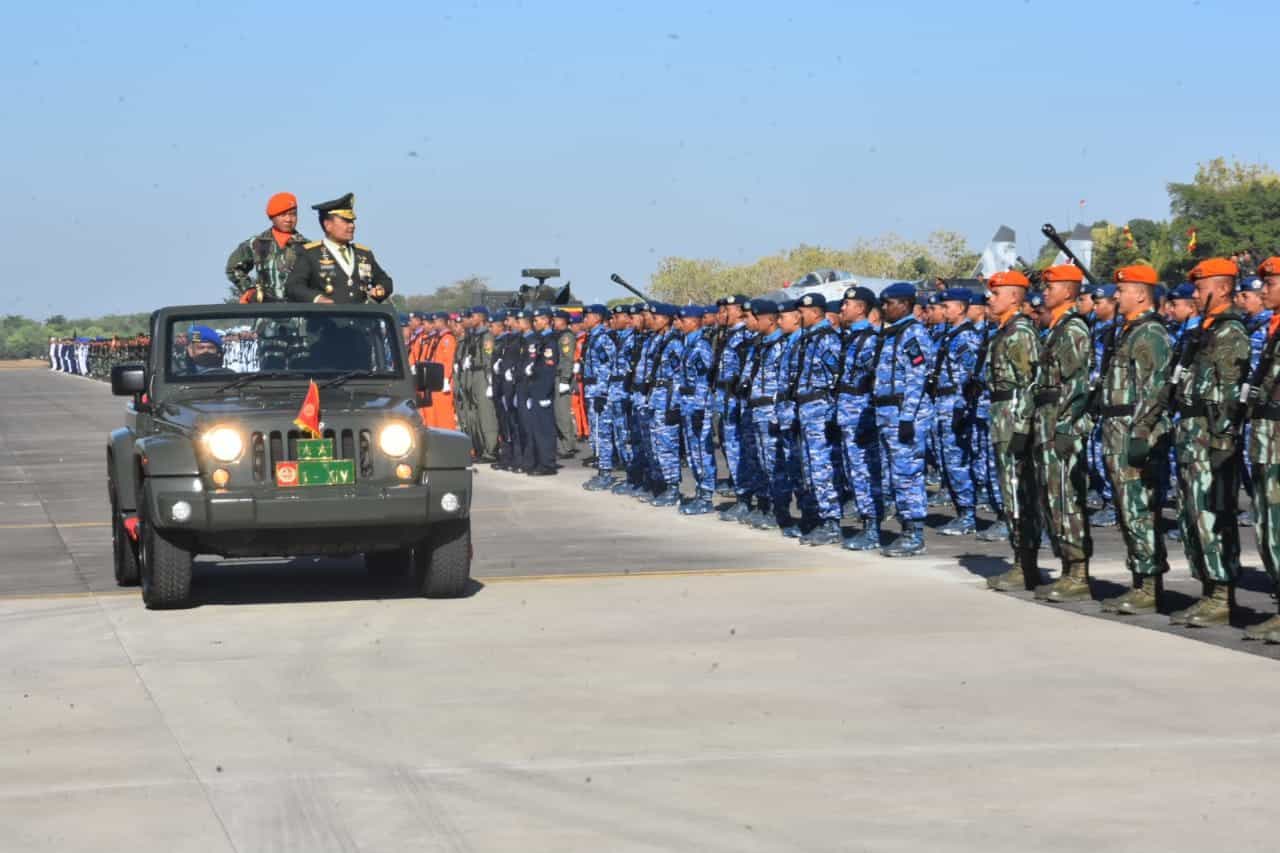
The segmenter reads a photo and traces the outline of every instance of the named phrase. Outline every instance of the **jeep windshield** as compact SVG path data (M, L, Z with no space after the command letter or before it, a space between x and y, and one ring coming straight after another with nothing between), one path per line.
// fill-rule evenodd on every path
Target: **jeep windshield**
M224 316L205 314L171 317L164 334L166 380L173 382L202 382L245 385L261 380L356 378L394 379L403 376L396 339L399 331L386 316L364 313L315 312L300 304L297 314L274 312L258 316L242 313Z

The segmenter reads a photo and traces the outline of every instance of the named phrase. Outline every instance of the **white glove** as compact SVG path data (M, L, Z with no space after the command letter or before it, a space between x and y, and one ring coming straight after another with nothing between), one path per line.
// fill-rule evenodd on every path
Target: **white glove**
M514 382L512 370L509 369L504 372L504 377L507 382Z
M448 393L453 389L448 379L445 379L441 391L443 393Z
M525 366L524 371L525 375L531 377L532 375L534 364L529 364Z
M574 375L578 375L580 373L580 369L581 365L575 362L573 366L572 371Z
M557 385L557 389L558 393L563 394L569 393L571 386L566 383L561 383Z
M471 358L468 354L463 360L462 365L462 369L466 370L470 369L471 365Z
M503 359L499 358L494 361L492 368L493 373L499 373L501 369L502 360Z
M526 403L526 409L531 409L532 407L532 400L527 398Z
M552 400L540 400L538 403L539 407L544 408L549 408L552 404Z
M492 386L487 386L485 393L486 397L491 399L493 396L493 391Z

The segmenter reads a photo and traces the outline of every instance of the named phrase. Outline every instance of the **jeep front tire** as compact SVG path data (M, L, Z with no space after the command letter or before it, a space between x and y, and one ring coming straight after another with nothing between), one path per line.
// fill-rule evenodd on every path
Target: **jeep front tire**
M415 578L421 594L429 598L456 598L465 595L470 589L471 540L469 518L435 524L431 529L430 534L414 548Z

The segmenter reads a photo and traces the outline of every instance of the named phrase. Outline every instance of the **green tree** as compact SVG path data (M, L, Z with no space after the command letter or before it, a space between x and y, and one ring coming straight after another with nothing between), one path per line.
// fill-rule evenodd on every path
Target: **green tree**
M1220 158L1199 165L1191 183L1168 183L1172 215L1171 230L1175 251L1161 270L1169 280L1180 278L1199 258L1230 255L1249 250L1259 259L1280 250L1280 174L1264 164L1249 164ZM1188 230L1193 228L1196 233L1198 248L1194 257L1185 251Z

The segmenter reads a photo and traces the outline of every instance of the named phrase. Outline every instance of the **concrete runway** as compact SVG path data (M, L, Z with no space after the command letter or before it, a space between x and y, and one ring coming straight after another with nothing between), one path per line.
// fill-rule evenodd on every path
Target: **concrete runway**
M0 674L0 850L431 851L1269 850L1274 847L1280 689L1272 648L1240 642L1238 628L1194 634L1151 620L1087 618L1094 606L1059 609L985 591L981 576L1001 569L1006 547L930 536L928 556L901 561L798 546L781 538L580 490L586 471L574 465L554 479L479 472L474 517L477 594L458 601L427 601L366 578L359 561L206 562L199 565L193 610L152 613L143 609L136 589L116 590L111 575L104 469L104 436L120 422L120 406L99 383L32 370L0 370ZM1098 576L1123 581L1116 532L1098 534ZM1265 584L1251 573L1246 603L1257 619L1271 606ZM1178 587L1189 590L1184 563L1174 560ZM1246 535L1246 563L1258 562Z

